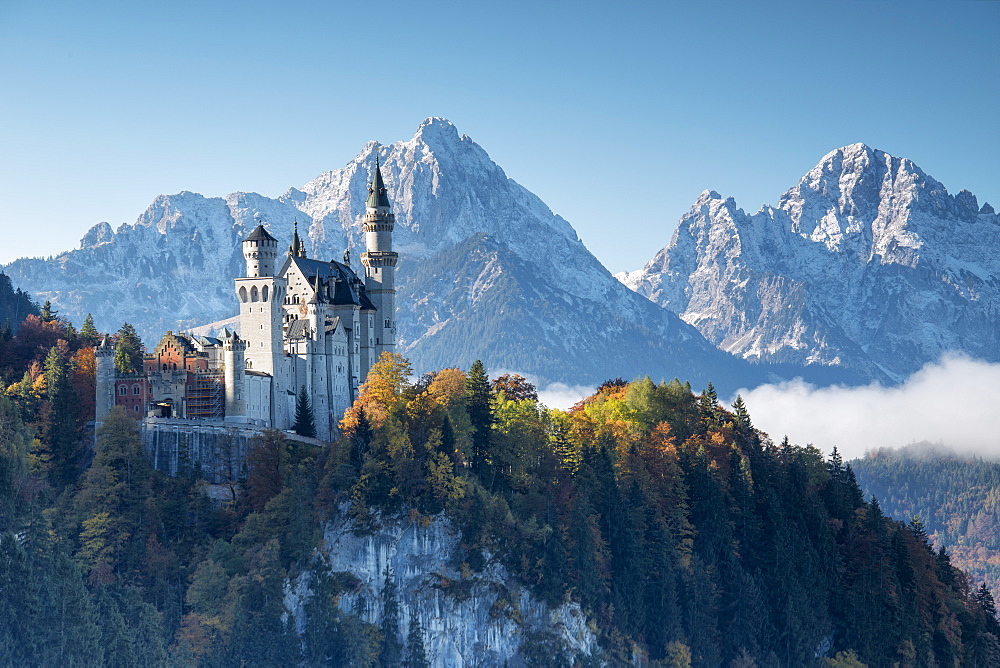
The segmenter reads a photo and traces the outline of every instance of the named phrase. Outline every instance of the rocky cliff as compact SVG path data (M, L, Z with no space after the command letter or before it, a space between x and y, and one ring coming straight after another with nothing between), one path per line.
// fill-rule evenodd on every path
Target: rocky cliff
M359 614L364 620L378 625L381 612L379 603L388 566L394 580L400 609L400 643L404 643L416 615L424 632L424 645L433 666L525 666L525 653L543 651L546 657L587 658L599 652L596 635L577 603L565 603L552 609L515 582L500 564L492 564L479 573L464 575L451 564L459 543L449 522L441 517L424 524L393 520L386 521L377 533L356 533L356 528L344 518L329 523L324 533L324 548L332 572L350 575L359 585L339 598L343 612ZM309 587L312 572L305 572L289 585L284 605L293 613L300 634L306 623L304 604L312 594Z

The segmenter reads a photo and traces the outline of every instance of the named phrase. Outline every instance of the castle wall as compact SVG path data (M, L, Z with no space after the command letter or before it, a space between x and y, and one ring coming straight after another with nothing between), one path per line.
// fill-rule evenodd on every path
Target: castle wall
M223 484L240 480L246 476L245 464L249 441L261 432L261 428L234 427L221 421L146 418L140 422L140 433L143 445L154 468L175 477L183 469L200 470L203 477L213 484Z

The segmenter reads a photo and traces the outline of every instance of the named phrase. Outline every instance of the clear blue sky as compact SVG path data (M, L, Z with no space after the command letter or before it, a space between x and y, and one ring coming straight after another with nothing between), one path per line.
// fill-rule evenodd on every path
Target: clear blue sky
M243 189L273 196L349 161L370 138L386 143L409 138L425 116L446 116L487 150L499 165L573 224L588 247L613 271L638 268L668 241L677 220L704 188L730 195L747 211L774 201L829 150L859 141L912 160L955 192L964 187L1000 206L1000 3L994 0L821 2L518 2L336 2L52 2L44 0L0 0L0 262L72 249L95 222L132 223L156 195L188 189L212 196ZM633 203L638 190L649 204L638 211Z

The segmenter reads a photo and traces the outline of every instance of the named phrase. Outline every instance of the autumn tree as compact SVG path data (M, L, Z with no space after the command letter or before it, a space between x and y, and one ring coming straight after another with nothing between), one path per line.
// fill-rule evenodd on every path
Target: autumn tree
M538 401L538 395L535 386L522 376L518 374L511 374L507 373L498 377L491 382L491 388L496 393L503 392L508 398L516 401L527 400Z
M352 406L346 411L341 426L345 431L350 432L357 426L359 413L363 410L371 426L379 427L400 399L404 390L408 385L408 379L412 372L410 362L400 354L383 352L369 371L365 381L359 390L359 396Z

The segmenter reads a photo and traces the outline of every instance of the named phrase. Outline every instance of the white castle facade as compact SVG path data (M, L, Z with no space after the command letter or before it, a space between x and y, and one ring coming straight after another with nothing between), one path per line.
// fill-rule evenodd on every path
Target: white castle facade
M351 268L346 254L343 262L307 258L296 228L287 254L280 254L278 241L259 224L242 243L246 267L245 275L234 280L239 307L239 335L225 330L219 339L168 332L144 360L144 369L128 375L115 371L115 349L107 338L96 351L97 371L96 419L100 421L117 404L136 417L176 418L222 420L234 426L293 428L297 398L303 391L311 403L318 439L329 440L334 436L339 419L357 396L358 388L381 353L395 351L395 295L394 274L399 255L392 250L393 215L379 167L376 162L364 216L366 251L360 255L365 269L363 281Z

